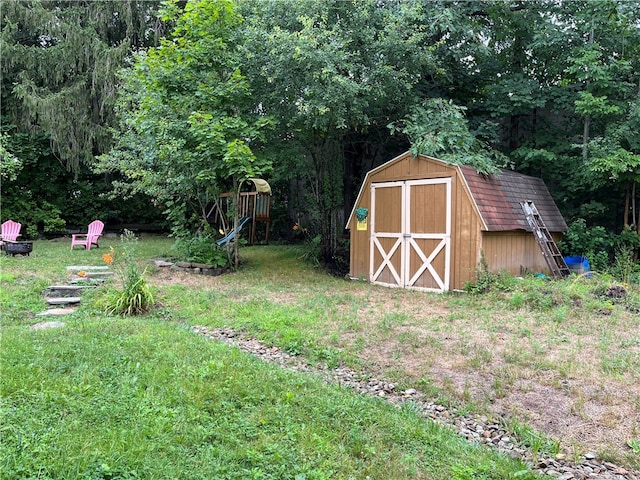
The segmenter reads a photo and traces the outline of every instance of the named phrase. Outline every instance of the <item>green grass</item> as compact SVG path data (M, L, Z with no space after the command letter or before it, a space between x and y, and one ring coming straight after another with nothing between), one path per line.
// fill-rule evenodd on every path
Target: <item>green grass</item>
M33 332L15 326L4 332L2 364L2 397L3 435L0 471L2 478L241 478L366 478L451 478L455 469L464 466L485 476L473 478L506 478L523 467L467 443L442 428L421 419L410 410L398 410L382 402L355 395L344 389L325 385L318 380L265 364L236 350L204 339L174 324L156 320L103 320L73 322L61 329Z
M536 279L508 283L509 291L493 291L485 295L438 295L382 288L332 277L301 261L301 250L294 246L247 247L241 250L242 270L217 277L171 274L151 266L145 275L159 303L150 315L134 319L107 317L91 303L102 295L100 288L91 292L62 328L35 332L28 328L43 319L33 315L47 307L41 295L46 286L67 281L66 265L103 265L102 254L119 244L118 238L105 238L100 249L70 251L68 242L35 242L31 257L0 258L0 292L2 427L0 446L0 478L84 479L185 478L397 479L408 478L446 479L533 478L523 465L467 442L419 417L412 408L395 409L381 400L364 398L304 375L285 371L190 332L189 326L229 327L297 355L331 366L345 364L423 391L452 407L484 412L488 401L509 398L523 378L562 390L563 380L571 380L570 400L579 414L590 400L577 383L582 378L587 386L613 382L616 389L632 391L640 380L637 291L622 300L603 299L601 284L586 281L546 282ZM150 236L139 240L136 253L142 260L171 255L171 240ZM554 441L514 418L524 442L537 452L556 449ZM627 432L613 458L637 469L640 462L627 442L637 441L637 431ZM429 368L450 363L465 378L459 390L448 375L441 379L430 377ZM480 373L490 388L488 399L472 398L470 386ZM633 413L640 412L636 394Z
M324 293L338 282L299 262L297 250L283 247L272 249L278 260L273 262L260 255L248 261L245 270L218 278L225 289L204 289L170 283L159 288L164 304L148 316L136 318L106 317L90 304L100 291L91 292L78 312L63 318L64 327L34 331L28 327L43 320L33 315L45 308L42 291L48 285L67 281L66 265L100 265L104 249L68 252L68 243L36 242L31 257L0 258L2 326L0 366L1 410L0 479L293 479L477 479L536 478L523 464L467 442L452 432L420 417L411 406L399 409L379 399L364 397L308 375L287 371L190 331L188 324L231 325L297 354L306 353L318 361L338 362L350 356L322 343L323 328L315 329L345 307L349 312L352 295L361 296L368 287L364 284L341 293L335 304ZM171 241L153 238L140 241L139 255L147 259L168 253ZM270 301L274 292L284 295L298 292L304 299L289 303ZM404 322L403 316L390 315L389 326Z

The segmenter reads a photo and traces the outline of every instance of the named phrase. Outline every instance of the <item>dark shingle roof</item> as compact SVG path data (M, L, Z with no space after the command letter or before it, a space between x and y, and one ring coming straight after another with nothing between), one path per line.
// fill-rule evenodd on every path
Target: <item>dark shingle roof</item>
M486 177L478 174L474 168L466 166L460 166L461 170L488 231L531 230L519 202L528 201L533 201L548 230L552 232L566 232L567 225L542 179L521 174L512 171L502 170L499 175Z

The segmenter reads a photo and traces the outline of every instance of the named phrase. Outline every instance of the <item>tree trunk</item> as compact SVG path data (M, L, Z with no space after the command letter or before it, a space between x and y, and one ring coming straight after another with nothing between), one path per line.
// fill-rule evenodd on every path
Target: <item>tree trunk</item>
M240 191L243 181L238 181L236 177L234 176L233 180L235 196L234 219L233 226L234 230L233 253L234 261L234 265L235 269L239 269L239 252L238 254L239 236L238 227L239 219Z
M628 227L630 224L629 220L630 212L631 184L630 181L627 185L625 197L624 215L623 218L624 227ZM632 222L635 218L635 208L632 213Z
M583 131L582 152L582 156L585 161L588 159L588 145L590 133L590 128L591 118L589 114L586 114L584 121ZM589 36L588 44L592 44L594 40L594 29L592 26ZM588 91L590 83L587 79L585 89Z
M584 120L583 134L582 149L582 156L585 161L588 159L588 145L590 130L590 123L591 117L587 113Z
M632 199L632 206L633 216L632 218L636 219L635 221L636 227L636 231L639 235L640 233L640 210L636 211L636 183L634 179L633 184L633 191L631 199ZM637 212L637 217L636 215Z
M323 136L313 145L307 146L313 164L315 175L313 180L315 187L315 197L317 201L320 233L320 260L324 262L331 262L337 248L337 213L343 206L343 177L344 165L340 137L330 138Z

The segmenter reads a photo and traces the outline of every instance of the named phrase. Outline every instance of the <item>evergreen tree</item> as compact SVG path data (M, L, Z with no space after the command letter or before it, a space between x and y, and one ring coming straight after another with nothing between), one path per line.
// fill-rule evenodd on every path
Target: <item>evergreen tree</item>
M21 132L38 130L50 139L52 150L66 168L77 172L80 163L91 163L95 155L108 149L112 141L108 127L113 124L113 107L117 90L116 72L125 64L132 51L157 42L164 29L154 14L161 1L121 0L117 1L103 0L79 1L50 0L7 1L1 4L0 42L2 77L2 124L14 124Z

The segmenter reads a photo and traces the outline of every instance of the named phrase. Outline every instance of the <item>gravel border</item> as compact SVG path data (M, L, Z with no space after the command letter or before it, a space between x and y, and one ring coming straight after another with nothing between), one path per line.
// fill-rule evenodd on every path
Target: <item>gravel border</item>
M505 430L503 426L484 417L476 417L455 414L446 407L429 400L420 391L410 388L399 392L394 384L345 367L331 368L325 365L312 366L301 357L291 355L277 347L270 347L256 339L247 337L229 328L213 328L197 325L192 327L193 331L210 339L217 340L236 347L265 361L271 362L290 370L308 373L320 376L323 380L352 388L359 393L382 398L394 405L398 406L405 402L411 402L423 416L443 425L449 426L468 440L477 442L498 450L514 458L519 458L528 464L536 472L554 477L560 480L583 479L620 480L640 480L640 473L627 470L612 463L599 460L595 453L587 453L579 462L570 462L566 455L562 454L552 457L541 454L535 455L528 449L517 443L514 435Z

